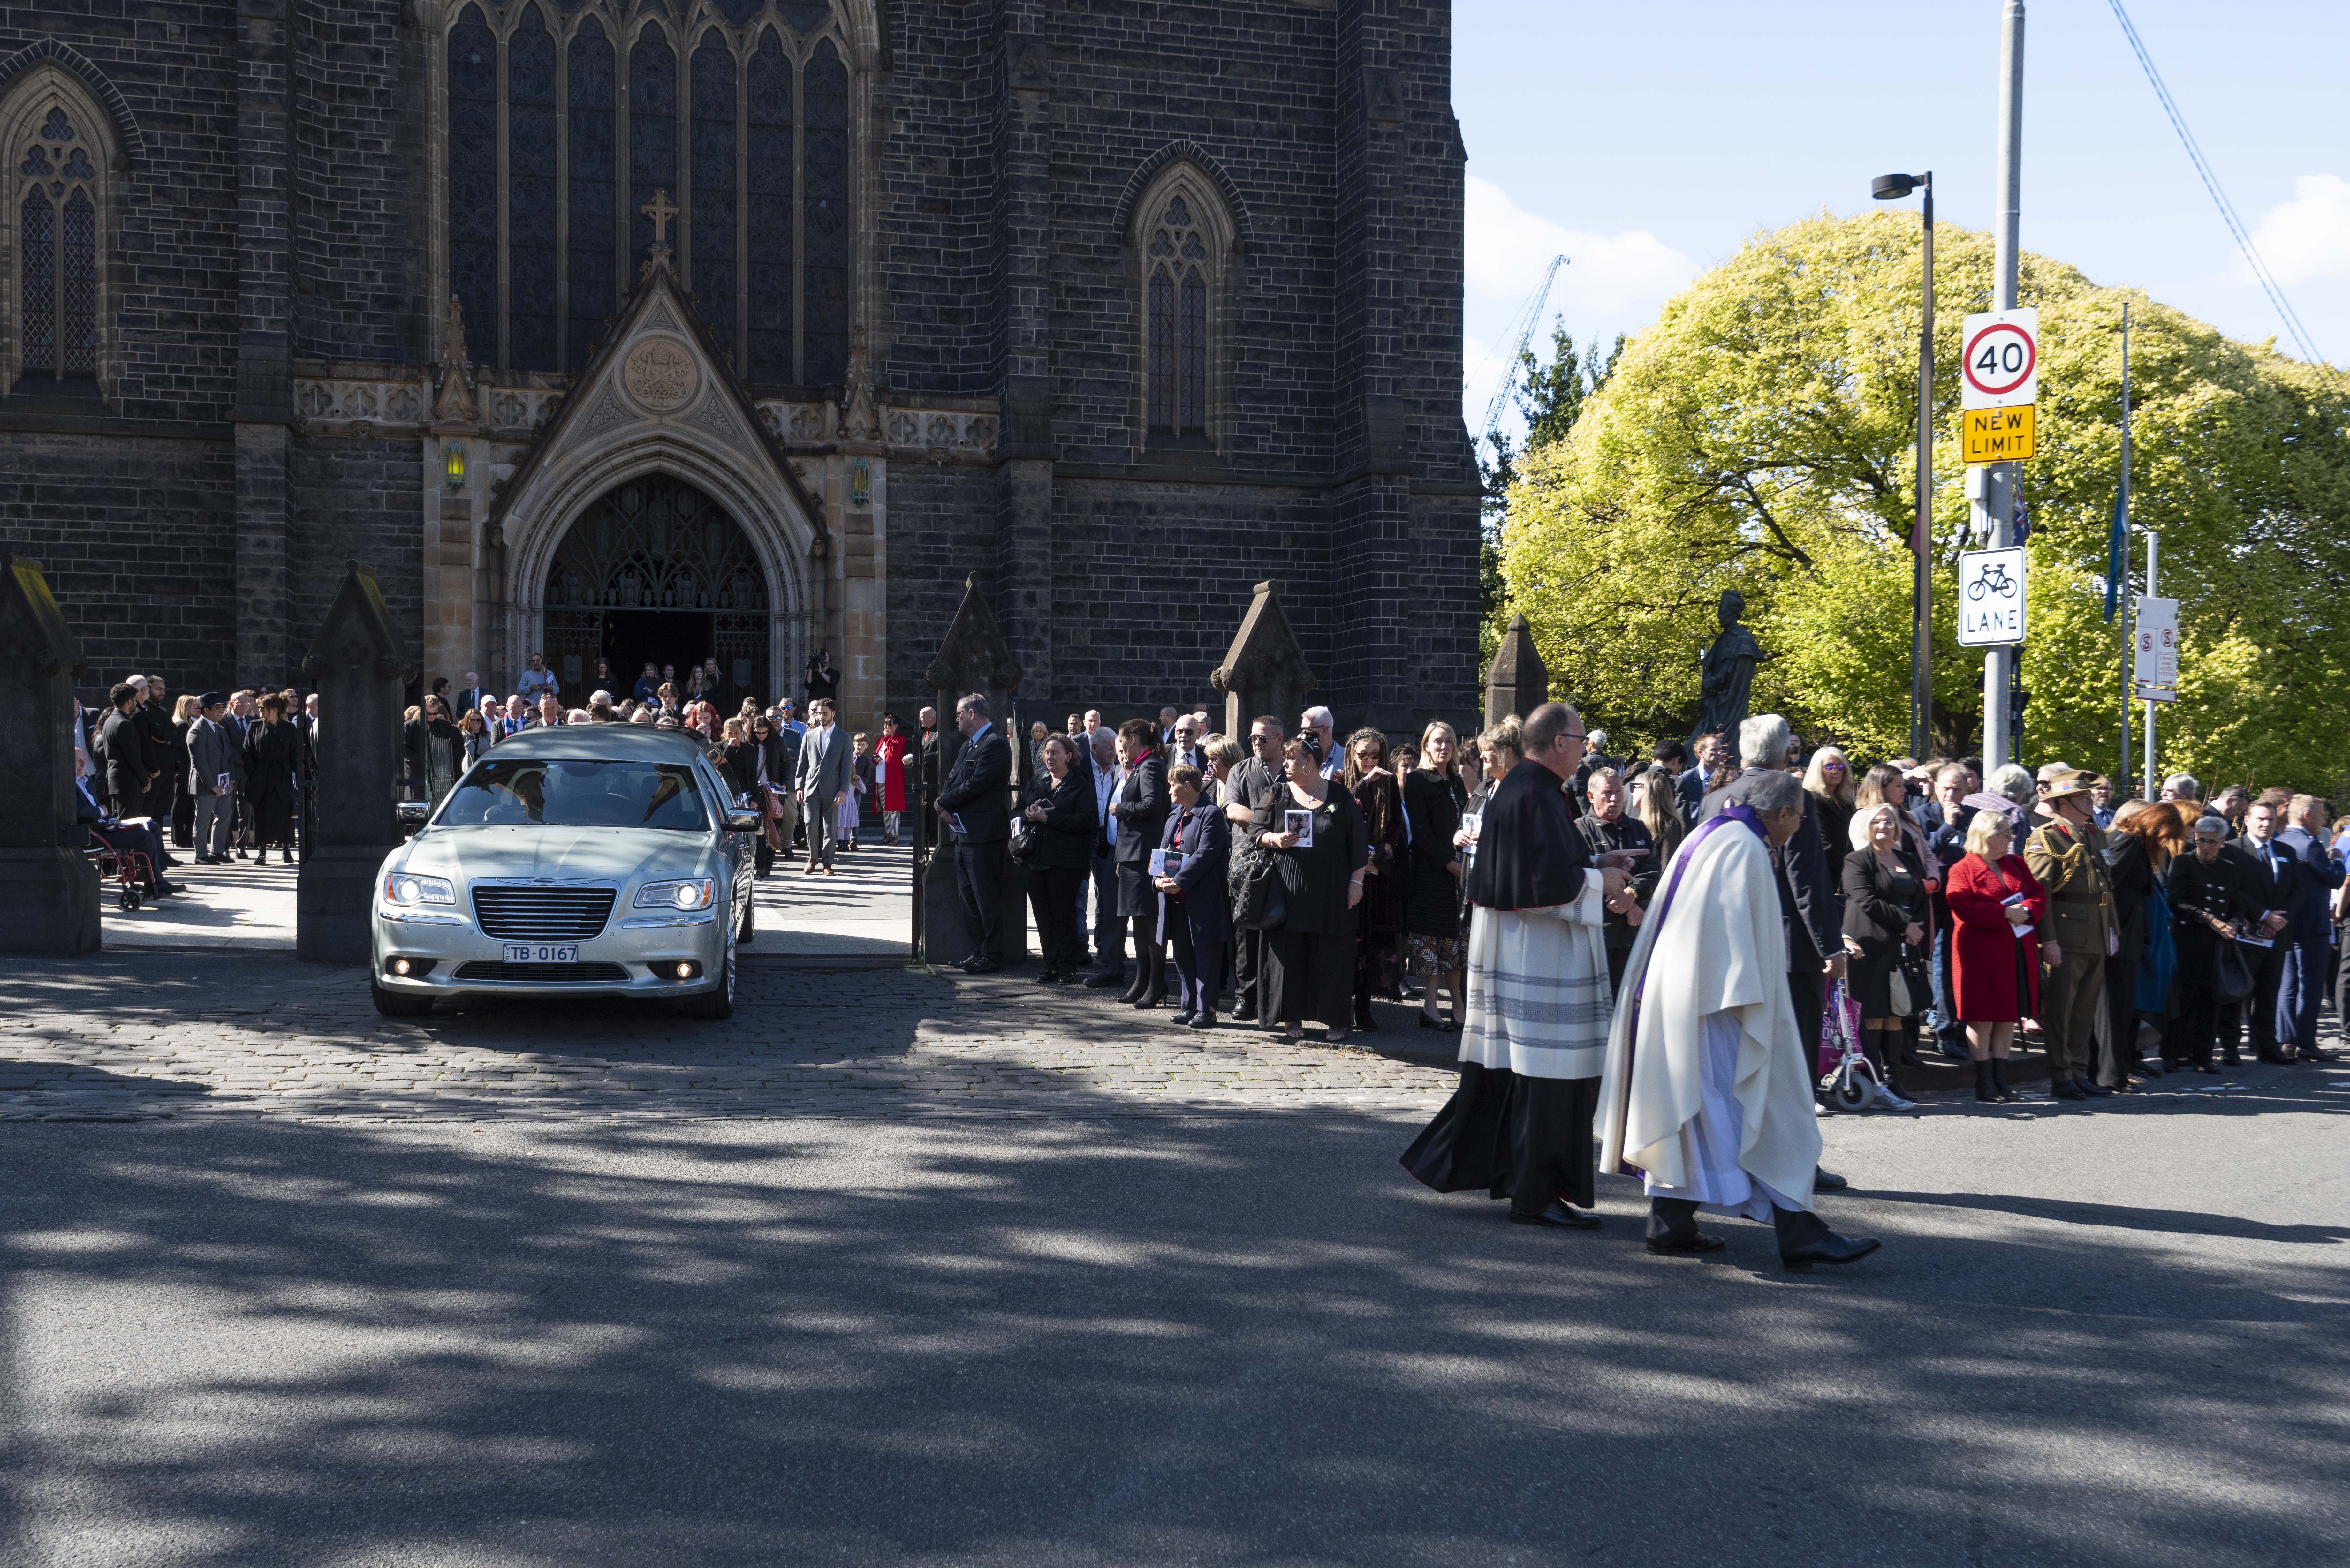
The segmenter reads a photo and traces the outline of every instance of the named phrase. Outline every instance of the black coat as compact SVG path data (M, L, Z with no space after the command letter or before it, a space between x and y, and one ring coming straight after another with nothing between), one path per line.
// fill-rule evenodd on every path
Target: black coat
M1139 764L1132 767L1113 793L1111 809L1117 823L1117 838L1113 859L1118 865L1147 865L1150 850L1158 846L1170 805L1162 754L1155 748Z
M1612 823L1605 822L1591 813L1579 817L1576 824L1595 861L1603 854L1622 849L1647 849L1648 854L1635 860L1629 869L1632 892L1645 909L1650 903L1662 871L1652 835L1645 824L1627 814ZM1624 915L1607 909L1603 916L1604 944L1610 950L1627 951L1637 940L1638 930Z
M1180 917L1194 949L1223 942L1230 934L1230 907L1227 888L1232 826L1211 801L1204 797L1186 814L1180 808L1170 808L1161 832L1159 847L1179 851L1188 858L1176 877L1181 895L1165 899L1170 921Z
M723 770L730 787L738 795L755 795L758 786L760 748L755 742L744 741L725 744L723 749Z
M1927 925L1929 910L1923 885L1927 874L1914 852L1905 846L1894 851L1904 871L1899 878L1887 869L1872 850L1852 850L1846 856L1841 873L1845 905L1841 933L1857 940L1868 959L1875 961L1901 946L1908 924Z
M160 765L144 726L137 717L116 711L109 713L101 727L98 742L105 759L106 790L126 814L136 814Z
M1466 788L1457 775L1445 776L1425 768L1413 771L1404 782L1403 805L1410 836L1410 871L1405 929L1411 935L1450 939L1461 933L1461 881L1449 868L1462 853L1452 842L1468 798Z
M2210 919L2229 922L2241 934L2267 910L2265 901L2246 884L2243 866L2224 849L2213 862L2206 866L2191 848L2174 857L2166 877L2166 889L2171 904L2180 985L2189 989L2210 989L2220 937L2210 925Z
M1091 767L1074 763L1057 784L1048 771L1039 773L1024 791L1022 802L1024 815L1029 805L1044 805L1046 814L1042 825L1029 824L1039 835L1038 851L1024 863L1034 869L1083 870L1089 865L1097 826L1095 793Z
M1000 724L992 724L975 740L963 744L939 791L939 803L961 820L962 842L972 844L1004 843L1009 837L1008 790L1011 774L1011 753Z
M1368 857L1367 831L1358 806L1348 793L1335 784L1326 791L1326 811L1311 848L1301 846L1274 851L1276 870L1282 880L1286 912L1283 929L1305 933L1351 933L1356 928L1356 912L1347 900L1353 872L1366 865ZM1305 810L1285 784L1278 811ZM1272 831L1285 831L1276 825Z

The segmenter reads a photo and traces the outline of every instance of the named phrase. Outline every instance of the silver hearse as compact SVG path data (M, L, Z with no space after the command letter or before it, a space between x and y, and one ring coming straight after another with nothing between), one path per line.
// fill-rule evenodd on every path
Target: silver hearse
M468 770L415 835L385 858L373 896L371 998L384 1015L419 1016L440 996L489 993L546 995L613 994L676 997L694 1017L726 1018L733 1006L736 943L752 938L755 812L738 808L699 743L676 732L601 723L525 731L501 742Z

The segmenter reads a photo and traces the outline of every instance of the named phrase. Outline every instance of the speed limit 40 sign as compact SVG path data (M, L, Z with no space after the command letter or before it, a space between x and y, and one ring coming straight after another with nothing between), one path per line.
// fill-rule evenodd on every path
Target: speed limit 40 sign
M2039 325L2037 308L2020 308L2007 311L1967 316L1963 322L1962 410L2012 408L2036 402Z

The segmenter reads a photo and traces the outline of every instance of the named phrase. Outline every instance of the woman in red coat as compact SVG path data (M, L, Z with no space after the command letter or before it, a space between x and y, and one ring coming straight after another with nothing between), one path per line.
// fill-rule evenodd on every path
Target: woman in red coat
M1965 1027L1976 1073L1977 1099L2012 1101L2019 1098L2005 1081L2004 1067L2021 1017L2036 1008L2039 961L2061 962L2061 950L2049 942L2043 950L2033 940L2045 914L2046 894L2022 857L2012 854L2011 819L1997 810L1980 810L1968 825L1965 854L1950 870L1946 898L1956 923L1952 947L1954 1007Z
M879 806L884 815L885 844L894 846L899 842L901 815L906 809L906 784L905 765L910 744L895 712L883 714L883 733L875 743L875 774L879 794Z

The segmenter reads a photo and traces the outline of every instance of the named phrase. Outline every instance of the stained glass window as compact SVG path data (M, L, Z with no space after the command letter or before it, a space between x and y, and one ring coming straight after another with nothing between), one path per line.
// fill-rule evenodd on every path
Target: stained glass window
M22 317L22 368L26 372L42 372L54 376L57 371L56 213L45 188L36 184L28 188L19 212Z
M748 60L747 120L749 349L746 371L754 383L784 384L795 382L792 296L794 213L793 67L774 27L762 30L757 49Z
M835 384L845 378L850 324L849 276L854 237L849 194L848 81L847 69L831 40L818 43L805 69L805 176L803 191L805 265L802 382L816 385Z
M615 59L613 47L594 17L584 19L568 47L568 368L575 373L584 366L617 302L615 191Z
M15 159L13 172L22 182L16 206L18 321L16 338L20 373L47 380L90 380L97 376L99 343L100 196L98 152L76 121L82 115L52 104Z
M536 5L526 6L507 47L508 167L509 345L506 364L524 370L556 369L556 123L555 42Z
M1190 202L1180 192L1170 198L1146 245L1147 286L1146 337L1147 418L1150 429L1171 433L1205 431L1207 412L1210 252Z
M736 80L734 57L721 30L712 27L691 58L691 197L690 221L691 282L696 309L720 342L731 351L734 342L738 235L736 196Z
M630 280L649 254L655 233L651 219L639 209L659 191L666 191L673 203L679 192L676 166L678 131L676 57L660 26L651 24L640 33L629 54L629 108Z
M696 312L755 386L836 385L846 373L857 252L851 78L836 0L708 0L718 15L741 26L764 12L775 19L743 39L715 25L681 39L665 21L622 27L631 17L688 16L691 7L607 0L533 0L494 26L484 5L466 3L449 29L448 228L451 287L466 311L469 344L478 360L510 369L581 369L650 254L654 225L639 208L660 190L682 211L668 230L673 265L691 286ZM501 109L505 129L502 189L497 142Z
M477 5L467 5L448 36L449 105L447 124L448 210L451 284L469 325L468 348L476 361L494 362L498 318L498 43Z

